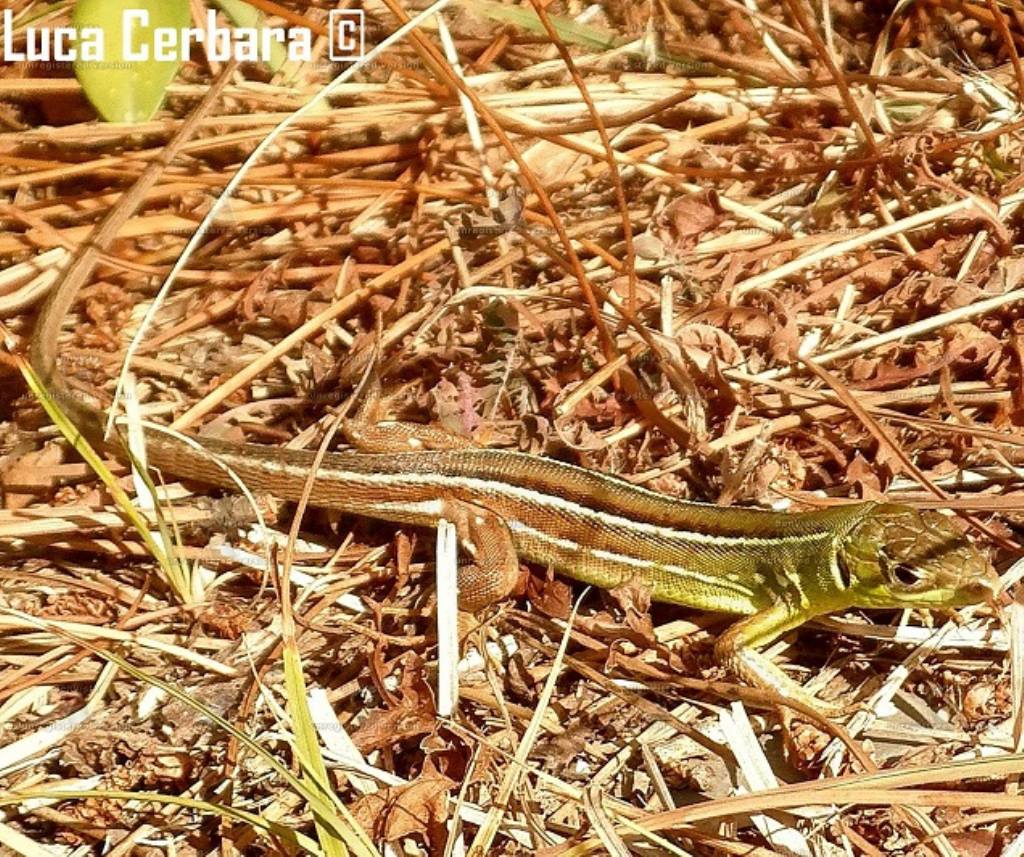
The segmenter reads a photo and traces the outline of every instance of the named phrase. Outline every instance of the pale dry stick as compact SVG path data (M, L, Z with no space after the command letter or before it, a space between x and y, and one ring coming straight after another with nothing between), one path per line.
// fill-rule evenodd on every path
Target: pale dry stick
M338 85L331 93L351 99L362 98L363 102L352 106L331 108L319 113L304 116L293 124L303 130L344 129L356 130L368 122L425 115L436 111L439 102L435 99L417 92L411 96L407 87L399 90L384 84L349 84ZM577 117L582 107L577 89L571 85L532 89L512 88L494 89L495 76L507 80L508 73L475 75L465 79L470 86L487 90L486 103L493 108L512 107L534 110L564 124L566 115ZM593 89L606 109L634 105L648 98L660 99L680 95L680 79L667 75L627 73L616 76L615 82L597 82ZM98 126L94 124L30 130L18 134L19 141L34 142L52 140L84 142L100 134L103 141L122 140L126 133L121 126ZM242 113L224 117L223 126L250 132L274 125L299 107L289 105L280 111ZM737 87L733 78L697 78L686 80L688 90L703 92L715 97L714 106L723 114L725 105L734 105L735 101L726 97ZM178 121L169 118L131 126L131 133L142 136L164 133ZM766 89L768 104L779 91ZM140 157L140 153L127 153L121 157L132 160ZM104 161L104 166L116 166L117 161ZM394 100L396 95L405 96L404 100Z
M0 78L0 98L13 99L31 98L36 99L41 96L82 94L82 86L75 77L63 78ZM246 81L231 85L224 94L235 99L274 100L278 106L296 106L300 98L293 89L284 89L252 81ZM205 84L176 82L168 85L166 92L172 98L200 99L206 92L208 88ZM166 128L159 122L153 122L156 128ZM131 132L135 131L136 125L131 125Z
M1007 610L1008 623L1009 627L1011 686L1014 752L1024 753L1024 606L1015 600Z
M824 30L824 40L827 51L834 56L838 56L835 44L835 37L831 7L830 3L826 1L822 3L821 14L822 29ZM846 80L846 86L851 85Z
M865 353L885 344L905 338L913 338L957 322L983 315L1001 307L1024 299L1024 287L993 297L897 328L876 335L844 347L810 358L816 365L825 366L843 359ZM783 367L778 369L768 370L750 378L755 382L783 379L792 375L795 367Z
M82 94L81 84L74 78L30 78L26 79L4 78L0 80L0 98L13 99L63 94ZM230 85L224 94L238 100L273 100L281 112L299 109L314 86L305 91L249 81ZM487 71L467 77L467 81L475 87L484 89L509 82L527 80L520 71ZM339 87L338 94L352 95L365 93L372 96L394 93L395 89L387 84L347 83ZM168 85L167 92L170 97L198 100L207 90L207 85L176 82ZM694 79L698 88L710 91L733 91L739 85L734 77L720 76ZM646 80L649 85L678 85L678 78L661 75L650 81L652 75L634 72L615 77L627 85L633 81ZM131 132L145 135L167 130L169 120L155 120L131 126ZM524 71L528 74L564 70L560 60L551 60ZM560 92L559 87L535 91L523 90L522 95L527 99L545 100L548 92ZM70 129L80 133L83 139L96 127L92 125ZM576 62L598 63L603 55L582 58ZM519 86L501 86L501 93L519 92ZM621 91L617 84L605 84L608 91ZM114 128L109 130L123 135L124 129Z
M0 190L13 190L23 186L31 186L51 183L55 181L66 181L70 178L83 175L92 175L101 170L108 169L124 169L125 157L106 157L78 164L70 164L52 168L0 178ZM146 154L154 158L158 152L150 151Z
M13 696L17 695L21 698L17 703L0 706L0 727L6 727L25 706L32 704L33 694L40 694L36 699L45 704L49 691L44 683L52 677L68 672L80 659L72 645L63 645L54 647L29 657L21 656L16 666L12 664L0 680L0 702L5 702ZM24 576L29 579L30 574Z
M989 236L989 230L984 228L976 234L962 260L957 273L954 279L958 282L962 282L969 273L974 262L980 253Z
M777 193L751 206L752 209L761 212L767 212L784 205L807 194L810 186L806 183L799 183ZM794 230L791 226L791 231L794 236L800 236L804 234L801 230Z
M70 713L54 721L50 721L35 731L26 734L0 746L0 775L6 779L23 767L31 760L40 756L50 749L63 742L68 734L84 724L102 707L102 697L98 694L90 693L85 703ZM101 670L100 674L106 686L106 670Z
M459 691L459 632L457 596L458 592L458 544L455 525L441 518L438 522L436 538L436 620L438 645L437 711L438 717L449 718L458 707Z
M928 224L970 209L981 209L973 198L968 197L939 207L918 213L878 228L845 241L838 242L823 250L805 255L771 270L747 279L735 285L731 293L737 298L753 289L762 288L829 259L900 233Z
M674 289L674 280L668 276L662 276L660 282L659 307L659 331L663 336L671 337L674 327L674 309L673 305Z
M56 247L24 262L18 263L0 271L0 318L7 318L21 313L37 303L40 298L44 296L61 274L61 270L69 254L67 250Z
M606 363L586 379L561 402L557 405L557 416L562 417L572 412L582 400L586 398L596 389L600 387L621 369L629 363L629 357L625 354L621 354L615 359Z
M60 201L51 204L32 204L22 207L9 204L0 206L0 223L12 220L21 222L32 230L24 237L35 245L51 244L74 253L79 250L78 235L90 226L79 226L64 230L50 224L50 220L71 218L76 221L82 214L79 207ZM198 189L204 189L213 182L205 182L198 178L194 181L165 181L169 168L158 180L157 185L145 188L145 201L151 205L160 202L177 203L182 196ZM116 270L148 274L162 272L159 268L106 253L100 253L100 260L103 264ZM101 194L89 198L90 213L96 215L116 207L124 197L124 192L120 190L111 194ZM116 178L123 180L129 177L122 171ZM4 246L12 248L12 239L8 239Z
M834 317L834 322L829 332L830 336L838 336L845 321L850 311L853 307L858 291L852 280L846 284L840 297L839 302Z
M467 84L479 90L494 89L505 92L528 91L528 85L555 76L562 80L566 75L565 65L559 59L552 59L537 63L526 68L513 70L484 71L466 78ZM605 69L609 60L628 51L629 45L624 45L602 53L581 56L576 60L578 67L587 70L595 70L599 73Z
M364 66L418 27L426 20L442 10L451 0L436 0L427 9L414 16L345 70L333 81L322 88L305 104L282 121L265 136L234 174L196 229L158 291L126 351L125 366L129 365L166 295L172 287L177 277L204 238L217 217L240 185L248 171L260 161L276 139L298 121L313 111L336 90ZM113 411L123 392L123 384L120 378L115 394ZM189 424L183 420L199 408L200 403L175 423L176 427Z
M265 135L267 126L273 126L289 113L249 113L228 116L223 123L208 120L203 126L233 127L240 129L214 138L193 141L190 152L221 150L229 146L235 147L246 142L260 139ZM48 140L67 145L93 143L95 147L122 143L126 135L122 126L86 123L78 126L65 126L38 131L31 130L18 133L26 144ZM338 109L304 117L292 124L298 130L309 131L322 130L347 130L356 131L367 123L367 114L379 117L375 108L361 105L356 107ZM131 137L138 137L166 133L169 128L173 128L178 120L165 119L131 126ZM145 159L148 152L121 155L122 163ZM422 111L433 102L405 102L395 107L404 107L411 103L413 110ZM115 163L104 159L95 160L92 164L102 164L105 169L117 168ZM395 116L397 109L383 115Z
M1024 755L1012 755L875 772L781 786L777 789L750 794L714 799L668 811L648 814L640 823L645 830L660 830L679 825L746 815L758 812L835 804L892 807L907 806L1024 811L1024 797L978 791L953 791L937 788L912 788L916 785L934 785L987 775L1001 778L1019 774L1024 766ZM541 852L544 856L569 855L575 857L596 852L599 842L592 838L580 843L547 849Z
M796 81L803 75L765 26L754 0L745 0L742 4L736 4L751 18L751 22L758 33L765 49L785 72ZM805 41L809 42L805 35Z
M51 538L64 534L77 534L88 528L117 529L126 527L124 517L116 512L96 509L89 507L46 507L21 510L0 510L0 540L30 538L37 539L45 537ZM185 507L175 514L178 524L188 524L210 520L212 513L208 510ZM155 526L157 518L152 512L143 512L147 519Z
M398 177L391 187L365 202L365 207L349 221L348 231L352 235L359 235L372 228L373 217L383 217L400 202L405 193L403 188L410 173L407 169L402 175ZM292 212L292 206L299 206L298 201L304 193L303 187L296 187L294 191L285 198L276 200L274 204L278 206L286 206L292 220L298 219ZM353 200L349 200L345 210L341 212L332 208L332 214L349 213ZM287 197L295 197L294 202Z
M872 189L870 193L873 202L877 213L880 219L884 224L891 225L895 223L895 219L876 189ZM911 244L905 232L901 232L896 235L896 239L903 253L909 258L913 257L916 253L915 248Z
M544 716L550 706L572 631L578 609L588 591L588 586L577 600L566 623L566 627L533 716L523 735L511 764L505 774L485 821L480 827L468 852L468 857L483 857L490 852L491 846L505 815L509 800L524 773L528 770L529 757L541 729Z
M364 133L369 124L381 128L381 144L395 144L406 138L410 125L443 124L447 116L438 115L438 104L435 100L422 99L391 103L386 110L375 104L341 108L296 120L291 127L291 131ZM203 127L222 127L241 126L241 130L192 141L185 150L192 154L231 150L251 144L256 146L270 128L288 114L275 113L227 116L202 123ZM35 185L74 175L130 169L153 156L150 150L44 170L0 179L0 188L12 189L24 184ZM577 116L580 108L577 102L551 103L551 98L526 91L516 93L514 106L532 116L534 121L547 121L546 128L564 128L567 116ZM106 139L96 140L96 125L86 125L88 133L69 135L66 128L48 129L45 134L21 133L24 143L76 143L98 146L104 141L112 145L123 143L124 131L108 132ZM750 121L749 117L728 115L687 132L692 139L701 139L731 130ZM176 125L176 120L165 120L149 125L133 126L133 135L164 134ZM606 101L621 95L621 87L611 88L602 88L602 99ZM608 124L620 124L636 111L632 101L626 103L633 108L625 118L612 114ZM509 128L518 133L533 133L516 121ZM661 90L678 99L680 94L676 83L672 90L661 85ZM487 94L486 102L502 101L504 97ZM194 177L182 176L182 180L203 181Z
M695 258L735 253L740 251L749 250L749 256L756 259L761 254L773 255L780 252L797 247L823 245L828 246L833 236L829 234L805 234L783 241L773 241L773 236L760 230L752 229L740 229L700 241L688 252Z
M762 436L767 437L802 425L809 420L825 420L846 413L847 409L837 404L810 405L798 413L788 413L764 423L757 423L734 431L708 442L705 448L708 455L730 448L749 443ZM646 421L636 421L605 437L605 442L610 445L634 437L648 427ZM932 388L914 388L905 392L915 394L921 391L922 395L909 395L902 397L901 401L919 400L926 401L937 395ZM1007 390L987 393L988 401L994 401L996 396L1007 399L1010 394ZM681 406L674 405L665 409L666 416L674 416L682 410ZM886 394L874 394L864 398L864 402L869 408L877 395L881 397Z
M101 171L123 171L144 165L160 155L161 149L126 153L122 156L101 158L79 164L71 164L13 176L0 178L0 190L12 190L24 185L33 186L84 175L89 176ZM262 121L253 123L254 117L248 116L246 124L257 124L256 128L210 138L194 139L181 150L192 155L243 145L261 137L263 133L263 126L270 124L273 117L259 117ZM307 119L300 127L315 130L331 127L327 118ZM86 145L100 145L95 138L95 123L86 126L90 131L89 137L76 141ZM200 127L233 123L233 117L224 117L223 124L217 116L214 120L200 122ZM166 132L169 123L159 122L147 132L156 134ZM141 136L147 133L146 129L132 126L132 135ZM199 178L180 176L180 180L203 181ZM115 142L120 142L121 132Z
M731 381L749 386L761 384L779 392L756 395L756 401L765 408L775 410L782 408L792 409L802 402L806 408L815 403L836 404L839 400L832 390L824 388L808 388L770 379L765 381L736 369L730 369L723 372ZM927 404L935 400L943 392L941 383L892 390L870 391L861 394L861 402L870 407L876 406L883 407L904 404ZM1008 397L1010 393L1009 387L995 387L983 381L966 381L955 383L952 388L960 403L967 405L987 404Z
M720 710L718 714L718 724L743 776L746 788L736 793L765 791L778 788L779 782L756 736L745 707L738 701L733 701L728 710ZM811 847L804 835L790 823L784 823L779 815L751 814L751 821L769 845L795 857L811 857Z
M491 169L486 156L486 148L481 132L479 118L471 101L460 88L457 95L463 114L470 142L476 154L488 204L492 212L498 211L501 203L501 199L497 189L497 179ZM439 13L435 18L441 43L453 75L459 78L465 86L469 86L463 71L456 47L446 24L443 14ZM503 233L496 237L499 253L503 255L509 251L508 239ZM510 267L505 267L502 272L506 287L514 288Z
M1020 753L1024 750L1024 607L1015 599L1005 611L1006 620L1009 630L1009 643L1010 659L1012 735L1013 752ZM1007 782L1006 791L1012 794L1020 794L1020 776L1016 775ZM1008 850L1024 848L1024 834Z
M630 850L616 831L613 824L603 809L600 790L603 784L595 778L590 781L583 791L583 809L589 823L590 828L601 841L609 857L630 857Z
M55 636L66 633L74 634L83 640L105 640L122 643L134 644L147 649L157 651L200 669L231 678L237 677L238 673L234 668L177 645L164 642L153 637L103 626L50 619L44 620L18 610L0 606L0 614L6 615L8 619L0 619L0 631L8 632L38 629Z
M80 163L65 164L7 177L0 177L0 190L13 190L17 188L51 184L56 181L65 181L76 176L91 176L115 172L122 177L128 172L141 172L152 159L160 154L161 149L147 149L125 153L121 156L110 156ZM223 184L227 179L219 175L191 175L176 171L167 171L184 190L199 185ZM265 183L280 183L302 181L292 176L280 175L280 165L269 164L262 168L256 168L249 174L259 176ZM207 139L193 142L184 151L193 155L209 148L211 144ZM61 208L69 208L58 200L54 200L52 204L42 210L59 214ZM176 184L162 184L154 193L167 195L175 188ZM98 200L116 199L120 193L101 194L93 199ZM216 117L224 120L224 124L229 124L233 117ZM334 179L317 180L329 185ZM218 143L226 141L224 136L216 138Z
M1004 219L1014 212L1012 210L1018 207L1024 202L1024 191L1018 191L1000 200L998 207L999 217Z
M451 257L458 283L462 289L467 288L472 278L459 237L457 228L450 222L443 221L442 226L445 235L451 246ZM508 265L500 269L504 272L508 270ZM509 253L507 252L498 258L503 258ZM442 314L444 310L442 306Z
M42 273L55 273L67 258L67 250L58 247L42 253L37 256L20 263L15 264L0 270L0 297L6 297L23 288L26 281L30 280Z
M293 221L323 214L323 209L319 200L289 205L279 202L240 209L232 215L234 224L240 226L261 225L271 221L286 219ZM192 233L195 227L195 221L189 218L173 214L137 215L119 231L119 237L126 238L168 234L179 236ZM63 245L67 248L78 246L89 239L94 227L90 225L53 230L54 243ZM0 233L0 254L11 254L37 249L36 245L21 233ZM347 198L332 203L332 214L359 214L374 198L359 199ZM205 286L209 277L200 280Z
M842 635L869 640L881 641L908 647L916 647L928 644L935 636L935 629L923 626L911 625L890 626L870 624L865 622L836 619L824 616L814 619L814 625ZM942 638L947 647L968 652L974 651L983 654L1002 654L1009 650L1009 636L1003 629L989 625L982 626L975 623L971 626L955 626ZM1014 584L1004 579L1001 588L1006 589Z
M382 103L364 103L348 107L336 108L304 118L294 126L304 130L356 131L371 123L393 126L436 113L440 104L435 99L421 97ZM665 100L680 100L679 80L673 78L627 75L614 84L600 83L595 85L608 124L624 124ZM543 89L488 92L482 97L484 103L494 109L513 108L524 110L538 121L546 119L548 132L561 128L579 126L583 120L576 120L583 106L574 87L558 87ZM287 113L237 114L225 119L225 125L241 129L245 136L231 142L250 138L264 126L273 125ZM372 102L375 95L393 96L395 91L366 86L351 90L346 94ZM735 127L737 116L726 116L714 122L729 121L715 132ZM709 135L702 124L686 134L697 139ZM510 120L509 130L519 133L523 131L518 122ZM477 76L465 79L468 86L480 87ZM148 130L152 133L167 129L165 124ZM702 89L695 84L683 94ZM718 100L725 101L725 96L717 95Z
M0 249L6 251L48 243L76 251L83 235L95 227L89 225L60 228L50 225L48 220L65 216L79 217L79 213L64 204L56 204L45 208L19 209L12 206L0 206L0 214L5 219L16 217L30 225L36 234L13 233L5 237ZM322 213L322 208L314 201L296 206L283 197L274 201L251 204L232 213L232 225L259 224L269 219L297 218ZM350 210L369 205L378 198L379 187L357 185L353 182L343 184L330 178L315 182L315 189L334 206L345 206ZM192 218L163 214L138 216L125 227L132 236L153 234L165 222L167 231L176 234L192 230L196 222ZM224 184L220 176L216 181L170 182L146 191L146 200L152 202L177 199L183 194ZM103 262L119 270L151 272L152 267L106 255L101 257ZM110 193L89 199L98 209L116 205L124 195L120 193ZM312 182L289 178L273 178L266 181L273 186L298 187L297 194ZM416 188L415 183L390 182L386 190L399 191ZM439 188L436 193L441 196L445 191Z
M662 771L660 763L649 743L641 739L639 744L644 768L651 780L653 792L662 805L663 809L669 810L676 807L676 803Z
M35 839L30 837L0 820L0 844L6 847L10 853L22 855L26 857L50 857L54 852L38 844ZM24 815L19 811L18 816L22 825L25 821L27 813ZM35 809L32 814L38 814L39 810Z

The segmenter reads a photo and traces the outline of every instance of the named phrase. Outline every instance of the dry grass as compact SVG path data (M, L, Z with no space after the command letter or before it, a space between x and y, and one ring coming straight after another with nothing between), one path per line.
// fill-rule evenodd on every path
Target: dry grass
M0 310L14 352L27 346L40 297L71 270L86 283L61 346L65 369L84 390L112 392L130 350L144 416L183 428L315 449L363 375L377 330L394 415L439 423L485 444L562 457L683 498L804 507L878 496L956 510L1015 586L1024 392L1024 268L1020 260L1024 16L993 3L828 4L677 1L593 6L450 5L372 61L343 71L324 61L280 71L186 66L156 120L130 128L97 124L70 74L22 64L0 68ZM710 656L724 617L643 603L642 593L572 592L534 567L526 595L495 609L456 665L448 621L437 652L434 536L322 512L200 496L157 482L178 571L161 570L89 470L61 447L11 357L4 363L3 510L0 514L0 844L23 854L289 853L568 854L1024 854L1023 646L1020 607L964 609L957 618L886 614L834 616L789 636L771 654L827 696L871 697L873 707L843 727L781 721L772 705L729 682ZM373 45L425 8L367 3ZM286 12L321 26L327 11L288 1ZM216 78L224 93L199 106ZM91 241L89 264L69 263Z

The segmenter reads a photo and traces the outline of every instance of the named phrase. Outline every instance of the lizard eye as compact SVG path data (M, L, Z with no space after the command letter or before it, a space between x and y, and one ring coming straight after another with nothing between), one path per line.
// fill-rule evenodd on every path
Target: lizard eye
M907 587L912 587L920 583L922 579L922 573L915 567L905 563L895 563L889 569L891 577L901 585Z

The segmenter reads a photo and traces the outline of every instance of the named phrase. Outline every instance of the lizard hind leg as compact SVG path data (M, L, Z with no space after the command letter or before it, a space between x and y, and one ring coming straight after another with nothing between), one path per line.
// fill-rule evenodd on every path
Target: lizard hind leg
M510 596L517 588L520 578L520 567L511 532L498 515L483 507L460 501L445 501L442 516L454 525L460 545L468 555L469 562L460 562L457 575L458 587L458 602L460 610L475 613Z

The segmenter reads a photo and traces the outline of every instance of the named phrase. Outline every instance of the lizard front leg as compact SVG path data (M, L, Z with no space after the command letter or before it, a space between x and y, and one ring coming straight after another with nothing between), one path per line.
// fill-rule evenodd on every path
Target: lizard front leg
M734 674L759 689L770 691L780 696L803 704L829 717L839 716L847 710L846 706L819 700L790 678L768 658L758 651L787 631L802 624L811 616L803 611L795 611L783 604L776 605L736 622L718 640L715 647L715 658Z

